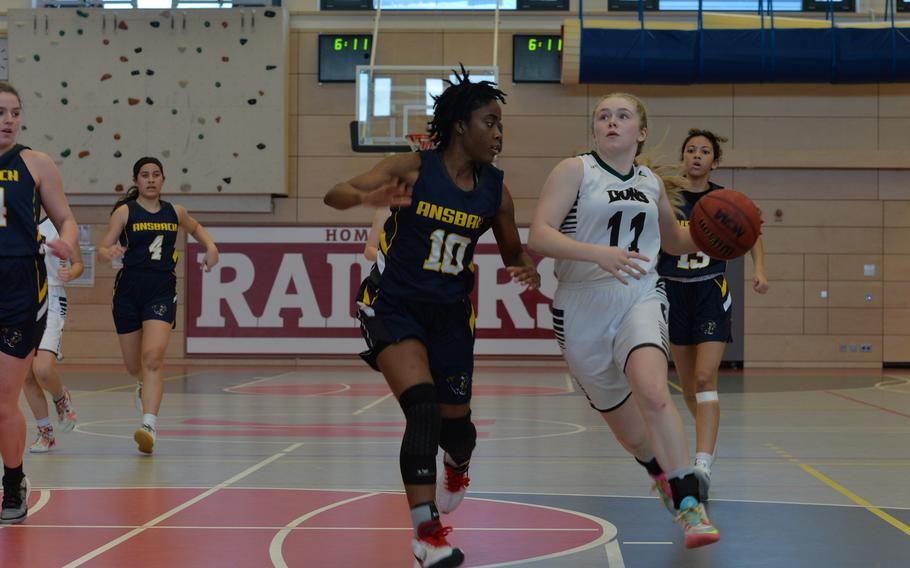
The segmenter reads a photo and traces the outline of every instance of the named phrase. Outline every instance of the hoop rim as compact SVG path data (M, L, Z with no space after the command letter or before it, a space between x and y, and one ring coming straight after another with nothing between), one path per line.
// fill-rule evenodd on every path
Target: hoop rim
M429 133L409 133L404 135L413 151L428 150L433 148L433 143Z

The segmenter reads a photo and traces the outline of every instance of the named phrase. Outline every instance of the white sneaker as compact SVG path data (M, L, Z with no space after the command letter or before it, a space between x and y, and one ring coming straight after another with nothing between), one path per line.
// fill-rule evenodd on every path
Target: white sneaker
M437 481L436 490L436 503L439 512L445 513L449 513L455 510L463 500L470 482L470 479L467 474L467 468L460 472L455 470L446 460L447 454L444 454L443 458L444 474L443 479Z
M138 446L138 450L143 453L148 454L152 453L156 438L156 430L148 424L142 424L141 427L134 432L134 439Z
M699 485L699 499L701 503L707 503L709 496L709 489L711 481L711 466L706 462L702 460L695 460L694 467L694 474L698 481Z
M44 427L38 427L38 435L34 442L29 447L29 453L46 453L55 446L55 438L53 428L51 425Z
M414 568L446 568L460 566L464 561L464 553L458 548L453 547L446 541L446 536L452 531L452 527L443 527L438 520L423 522L418 530L420 537L412 540L412 549L415 559Z

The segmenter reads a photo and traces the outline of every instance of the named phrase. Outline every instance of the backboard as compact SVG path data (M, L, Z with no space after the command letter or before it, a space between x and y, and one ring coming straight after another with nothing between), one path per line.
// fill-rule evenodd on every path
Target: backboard
M433 112L433 97L442 93L449 85L448 81L456 81L455 70L461 71L458 66L403 66L376 65L356 67L356 121L351 123L351 148L357 152L404 152L412 150L406 135L425 133ZM471 82L486 80L498 83L498 68L494 66L466 66Z

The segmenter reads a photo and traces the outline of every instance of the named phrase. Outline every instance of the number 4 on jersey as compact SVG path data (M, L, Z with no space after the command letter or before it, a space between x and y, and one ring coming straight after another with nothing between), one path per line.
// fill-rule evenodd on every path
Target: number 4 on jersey
M157 235L154 240L148 247L152 260L160 260L162 256L162 249L164 237L163 235Z

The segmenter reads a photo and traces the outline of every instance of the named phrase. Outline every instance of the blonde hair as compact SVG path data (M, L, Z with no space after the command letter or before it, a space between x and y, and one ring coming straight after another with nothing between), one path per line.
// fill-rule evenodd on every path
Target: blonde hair
M678 165L660 162L655 156L654 150L649 148L647 152L636 157L635 161L636 165L647 167L663 182L671 207L678 216L681 212L681 208L685 201L682 192L690 187L689 180L681 173Z
M634 105L636 111L640 118L640 128L645 130L648 126L647 109L642 101L636 96L632 94L623 92L615 92L604 95L600 98L594 108L592 115L592 131L597 109L603 101L609 98L623 98L630 102ZM639 142L636 152L636 156L640 155L644 146L644 142Z

